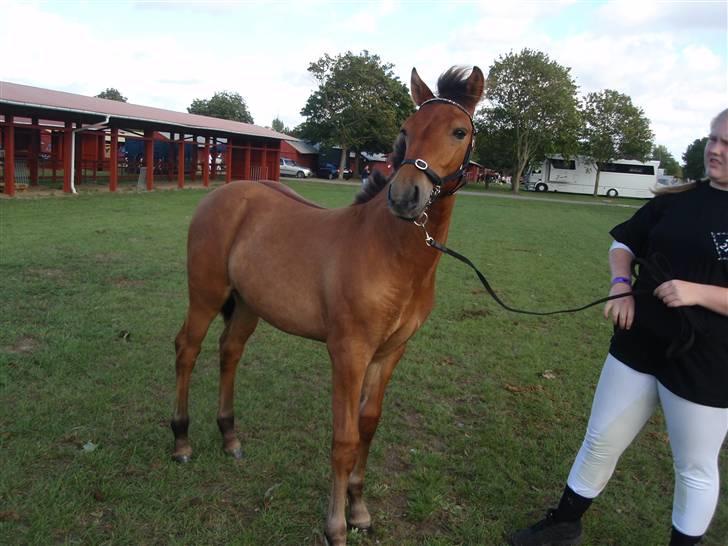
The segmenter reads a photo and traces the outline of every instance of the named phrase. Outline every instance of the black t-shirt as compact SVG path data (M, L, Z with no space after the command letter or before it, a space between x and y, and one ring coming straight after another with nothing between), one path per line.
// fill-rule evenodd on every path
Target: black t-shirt
M728 407L728 317L698 306L670 309L650 293L660 283L643 267L635 284L635 291L646 290L647 295L636 296L635 318L631 330L616 330L609 350L614 356L637 371L653 374L670 391L692 402L722 408ZM614 239L630 247L636 257L658 262L669 278L724 287L728 287L728 192L711 187L707 182L700 182L695 189L655 197L636 212L632 218L610 230ZM694 341L688 350L668 357L668 349L676 338L688 338L687 329L694 330ZM682 314L688 314L692 328L687 328Z

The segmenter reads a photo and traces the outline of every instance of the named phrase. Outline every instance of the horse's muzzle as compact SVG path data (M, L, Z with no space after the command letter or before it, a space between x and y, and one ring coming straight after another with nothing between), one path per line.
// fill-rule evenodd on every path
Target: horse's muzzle
M396 216L405 220L411 221L419 217L425 209L427 205L429 192L423 190L418 183L399 184L393 180L388 187L387 201L389 210Z

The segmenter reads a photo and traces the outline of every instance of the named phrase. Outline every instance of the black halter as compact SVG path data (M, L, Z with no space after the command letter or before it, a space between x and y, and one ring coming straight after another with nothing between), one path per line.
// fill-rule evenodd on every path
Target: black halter
M399 166L409 164L413 165L418 169L422 171L430 180L434 187L432 201L439 195L452 195L464 186L467 182L464 178L465 172L469 164L470 158L474 144L476 130L472 116L463 106L456 102L446 98L435 97L427 100L420 104L420 108L426 104L436 102L446 103L456 107L466 114L471 123L472 129L471 138L463 161L458 169L453 173L444 177L440 177L437 173L430 168L428 162L422 158L412 159L404 159ZM453 189L443 194L439 193L443 185L453 180L458 180L457 186Z

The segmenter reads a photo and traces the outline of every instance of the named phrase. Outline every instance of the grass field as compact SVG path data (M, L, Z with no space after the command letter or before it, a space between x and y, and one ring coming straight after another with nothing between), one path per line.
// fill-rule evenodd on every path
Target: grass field
M0 544L320 545L329 487L330 377L328 359L324 345L288 336L262 323L252 337L238 374L236 401L237 424L247 457L238 463L223 456L215 418L217 402L217 340L222 321L215 321L194 371L191 395L193 463L183 466L171 462L172 435L168 426L174 398L174 339L186 306L184 251L187 224L204 190L146 192L0 200ZM503 312L488 298L469 268L445 256L438 272L436 307L427 323L411 341L387 391L383 417L371 454L366 491L375 529L374 536L349 535L354 545L501 545L507 532L531 522L557 501L583 433L611 330L598 307L570 317L533 318ZM458 198L448 245L473 259L505 301L515 306L543 309L580 304L604 295L608 279L606 260L610 227L627 218L634 209L464 195ZM668 543L673 481L672 462L662 417L659 411L623 458L609 486L585 518L585 545L656 546ZM288 181L302 195L328 206L344 206L353 199L354 186ZM705 545L722 546L728 544L728 460L722 456L722 500Z

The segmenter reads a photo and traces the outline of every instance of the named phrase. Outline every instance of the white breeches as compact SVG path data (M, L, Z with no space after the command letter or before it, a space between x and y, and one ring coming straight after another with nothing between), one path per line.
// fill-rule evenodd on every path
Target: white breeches
M660 403L664 414L674 461L675 483L672 520L674 527L685 535L698 536L705 534L716 508L719 491L718 455L728 430L728 409L705 406L690 402L671 393L651 375L638 372L625 365L610 354L606 359L595 394L591 414L583 443L570 472L567 483L572 490L585 498L593 498L599 495L611 477L620 456L635 438Z

